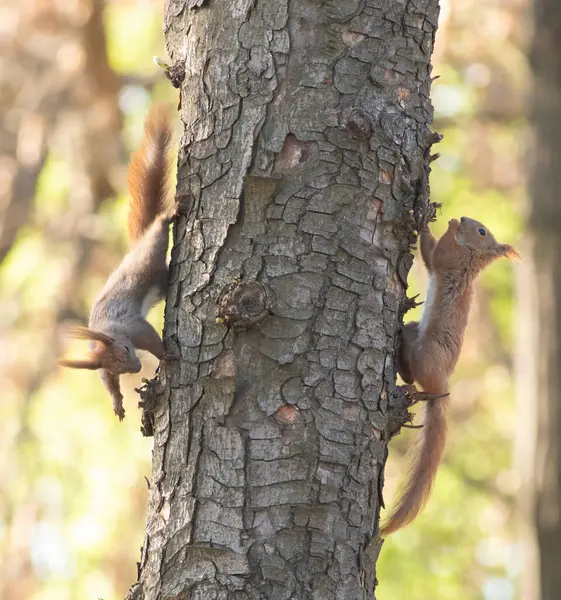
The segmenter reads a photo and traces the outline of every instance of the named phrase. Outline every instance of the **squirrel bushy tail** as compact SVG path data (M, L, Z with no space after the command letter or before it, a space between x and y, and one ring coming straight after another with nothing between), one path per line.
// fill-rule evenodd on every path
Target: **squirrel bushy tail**
M128 178L128 185L131 198L129 206L128 223L129 236L132 242L138 240L150 226L157 216L169 210L168 187L168 180L171 169L171 163L169 153L172 135L171 127L168 112L162 106L154 106L146 119L144 137L140 149L131 155Z
M412 448L413 459L408 479L394 511L382 528L382 534L387 535L403 527L414 520L428 500L442 455L445 447L447 427L446 422L446 409L448 398L429 399L426 403L425 418L422 434L418 441ZM446 394L448 390L444 390L438 393Z

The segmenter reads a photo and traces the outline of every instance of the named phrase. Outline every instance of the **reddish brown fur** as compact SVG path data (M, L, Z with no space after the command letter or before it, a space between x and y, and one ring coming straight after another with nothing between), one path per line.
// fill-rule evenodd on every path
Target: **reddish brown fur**
M76 339L89 340L96 341L100 342L106 346L109 346L114 343L115 339L101 332L90 329L86 327L77 326L70 329L68 333L72 337Z
M101 368L101 364L92 354L88 358L81 360L77 360L63 359L58 361L59 365L71 368L78 369L83 369L96 370Z
M99 331L84 327L74 327L69 330L69 335L77 339L88 340L92 343L89 355L84 360L60 360L59 364L70 368L96 370L99 369L107 369L115 373L137 372L139 369L129 367L129 357L127 353L120 344L116 343L116 339Z
M149 227L157 216L169 209L167 183L170 171L169 150L172 136L168 113L163 107L153 106L145 123L145 132L141 148L131 156L128 175L128 185L131 198L129 205L128 228L130 240L137 241Z
M477 221L463 217L460 222L452 218L445 234L437 241L427 227L421 233L420 245L422 258L431 276L424 313L420 323L411 322L404 327L398 361L398 370L405 383L417 382L427 393L438 395L448 394L448 381L459 358L473 294L473 282L480 271L498 257L520 258L518 252L510 246L498 243L487 229ZM446 398L428 400L422 436L414 450L414 455L408 480L395 509L381 530L384 535L391 533L411 522L419 513L428 499L444 449L446 437Z
M169 145L172 138L168 115L160 108L153 108L146 119L144 139L141 148L131 159L129 175L130 202L128 224L131 239L135 244L116 270L112 273L94 304L90 316L88 328L77 328L70 332L73 337L90 341L90 353L84 360L61 360L60 365L82 369L98 369L104 385L112 397L114 410L120 419L125 418L118 376L124 373L135 373L141 370L141 364L135 352L135 348L146 350L161 360L166 356L161 337L145 319L147 313L154 304L163 298L167 284L167 267L166 258L169 234L169 225L178 210L169 200L167 181L170 170Z

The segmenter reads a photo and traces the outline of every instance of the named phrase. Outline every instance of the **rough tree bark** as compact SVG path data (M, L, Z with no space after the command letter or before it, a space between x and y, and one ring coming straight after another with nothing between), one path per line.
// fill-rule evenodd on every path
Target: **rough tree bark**
M383 473L389 436L398 428L391 408L395 390L394 356L415 227L428 217L429 147L439 136L431 132L430 61L438 15L438 1L352 0L258 0L169 0L165 10L166 45L174 63L171 79L183 90L181 115L185 130L179 160L178 193L192 202L192 212L177 225L166 314L166 344L182 358L143 392L146 409L151 408L154 439L153 468L146 535L138 578L129 599L360 599L373 597L378 544L368 544L377 533Z
M521 292L520 372L521 430L519 453L524 462L523 501L530 526L524 563L523 598L530 600L557 600L561 589L561 571L558 564L561 551L561 261L561 206L559 199L561 180L559 161L561 154L561 6L557 0L533 0L534 34L531 53L531 64L534 76L531 117L534 132L533 165L529 186L530 208L528 223L528 249Z

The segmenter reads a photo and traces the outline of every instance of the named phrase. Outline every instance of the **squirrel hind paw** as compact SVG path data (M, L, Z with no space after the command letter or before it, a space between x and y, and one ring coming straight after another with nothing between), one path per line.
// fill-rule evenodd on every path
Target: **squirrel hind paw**
M418 390L416 388L414 385L410 385L406 386L406 395L410 401L410 406L414 406L416 404L420 402L441 399L449 396L449 393L431 393Z
M187 216L190 212L193 207L193 197L190 195L178 194L175 199L175 203L172 210L174 219L182 215Z

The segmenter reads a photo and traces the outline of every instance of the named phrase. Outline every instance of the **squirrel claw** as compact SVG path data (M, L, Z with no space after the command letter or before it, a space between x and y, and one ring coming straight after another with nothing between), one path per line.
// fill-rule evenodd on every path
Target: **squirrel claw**
M189 195L183 194L179 194L176 196L175 203L173 213L173 218L176 218L182 215L187 216L190 212L193 205L193 197Z
M187 216L189 213L193 203L188 201L186 196L177 196L174 205L167 210L163 213L163 217L168 223L182 216Z
M181 356L171 352L166 352L161 360L166 361L177 361L181 359Z
M115 414L121 422L125 416L125 410L123 406L123 395L119 393L113 396L113 409Z
M439 399L444 398L449 396L449 393L439 394L430 393L417 390L414 385L409 385L411 386L407 386L406 395L411 401L409 406L413 406L418 403L423 401L427 401Z

